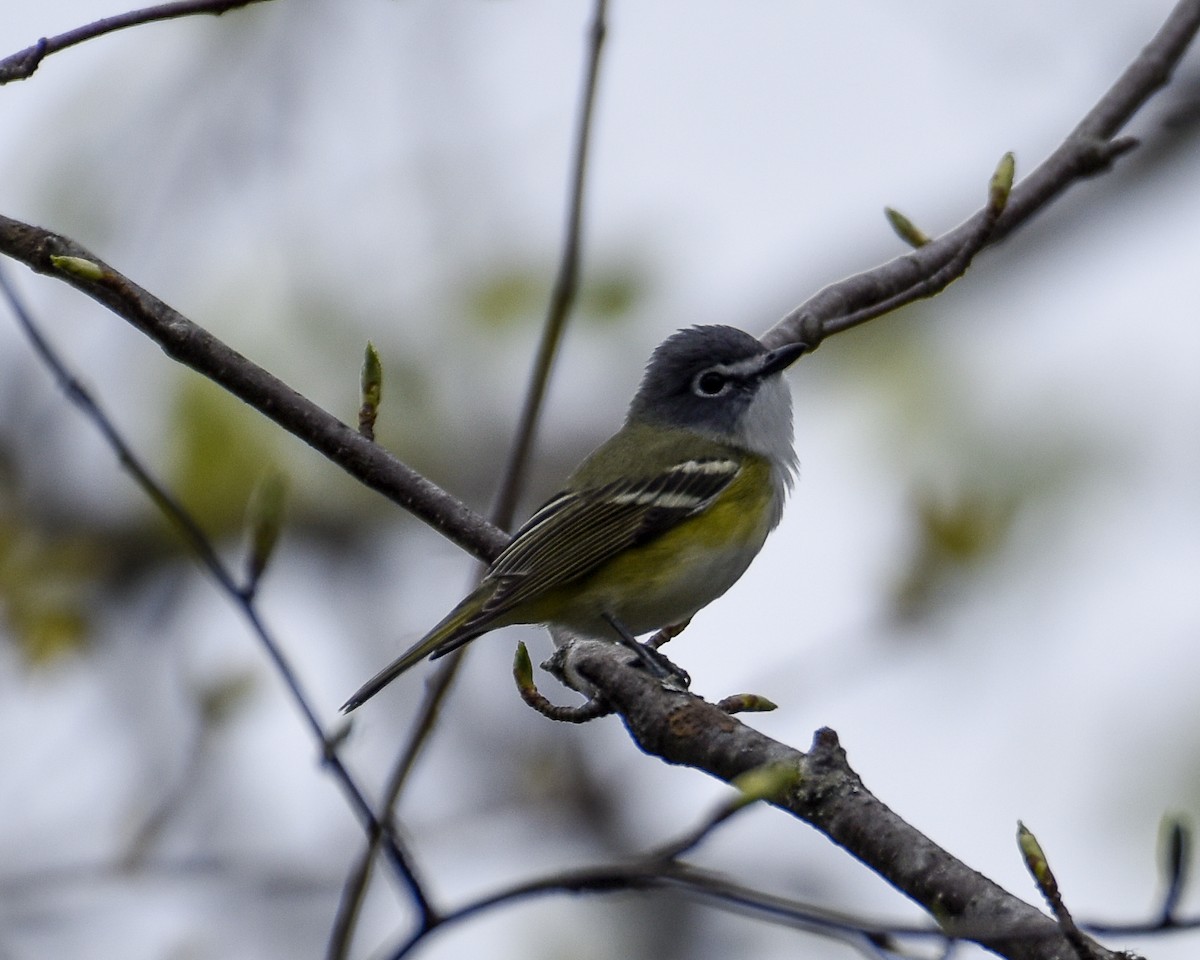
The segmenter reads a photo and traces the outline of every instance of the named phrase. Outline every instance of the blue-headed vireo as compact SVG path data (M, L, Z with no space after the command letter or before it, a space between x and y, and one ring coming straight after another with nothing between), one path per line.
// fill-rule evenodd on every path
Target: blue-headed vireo
M741 577L779 520L797 464L793 447L791 395L780 373L807 349L800 343L769 351L753 336L729 326L711 325L679 330L655 349L622 428L583 461L561 490L531 516L488 570L478 587L417 643L358 690L342 708L354 710L408 668L428 656L438 658L485 633L512 623L544 623L590 637L620 639L686 623L696 612L727 591Z

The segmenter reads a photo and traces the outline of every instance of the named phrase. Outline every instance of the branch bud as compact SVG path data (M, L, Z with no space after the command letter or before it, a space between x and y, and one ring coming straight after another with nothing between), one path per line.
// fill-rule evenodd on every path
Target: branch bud
M360 375L360 389L361 403L359 413L359 432L369 439L374 440L374 427L381 401L383 372L381 360L375 346L368 340L364 354L364 359Z

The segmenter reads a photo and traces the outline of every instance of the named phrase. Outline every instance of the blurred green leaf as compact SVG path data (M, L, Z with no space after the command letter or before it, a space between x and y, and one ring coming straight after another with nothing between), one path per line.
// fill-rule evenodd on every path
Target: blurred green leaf
M0 614L27 662L35 665L50 662L82 648L87 642L89 630L87 613L95 579L105 567L100 545L78 536L54 537L30 525L29 516L15 511L0 514Z
M513 327L526 323L541 323L553 285L553 273L549 266L513 265L490 272L472 287L468 296L468 314L474 321L487 326ZM645 294L646 284L643 275L635 268L599 270L590 269L581 280L576 303L581 317L590 321L608 321L626 317Z
M197 695L202 719L206 727L215 727L224 724L245 704L256 689L256 680L253 674L246 672L239 672L212 683L197 691Z
M731 782L731 786L740 791L742 795L738 802L739 807L762 799L773 802L781 799L801 781L801 771L794 762L774 762L755 767L735 777Z
M621 272L613 271L598 276L585 282L580 292L580 309L589 317L599 320L621 319L631 313L646 291L646 284L643 277L633 269Z
M212 535L239 530L243 521L245 506L265 468L273 464L278 431L247 406L206 380L185 375L176 394L171 420L169 486L205 529Z
M56 608L50 605L36 602L22 605L11 612L10 623L28 663L38 665L53 662L61 657L81 650L85 647L88 635L88 624L81 609Z
M939 496L928 490L919 491L913 498L913 512L916 523L918 540L911 562L894 591L897 617L907 620L917 619L927 614L966 571L991 558L1002 547L1022 498L1014 491L999 492L971 486L965 486L949 496Z
M947 502L926 494L917 498L916 507L926 549L956 564L972 563L991 554L1000 546L1009 527L1016 505L1016 495L999 495L976 489L966 489L959 492L953 501Z
M471 287L467 303L470 318L481 325L497 327L512 327L540 317L549 289L548 275L544 271L528 266L512 266L486 274Z

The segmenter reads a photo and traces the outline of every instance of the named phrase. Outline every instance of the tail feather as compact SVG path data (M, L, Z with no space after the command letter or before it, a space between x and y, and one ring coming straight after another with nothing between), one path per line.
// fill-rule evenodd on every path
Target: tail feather
M461 603L426 635L357 690L341 707L342 713L349 713L367 701L404 672L427 657L435 658L446 654L490 629L491 623L480 624L475 618L478 611L475 596L470 596Z

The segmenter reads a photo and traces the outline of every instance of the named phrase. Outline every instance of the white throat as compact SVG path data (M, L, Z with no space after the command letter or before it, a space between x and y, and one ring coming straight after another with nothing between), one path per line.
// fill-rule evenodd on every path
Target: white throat
M763 382L739 422L737 442L746 449L765 457L785 475L785 482L789 488L798 465L793 446L792 394L782 376L774 376Z

